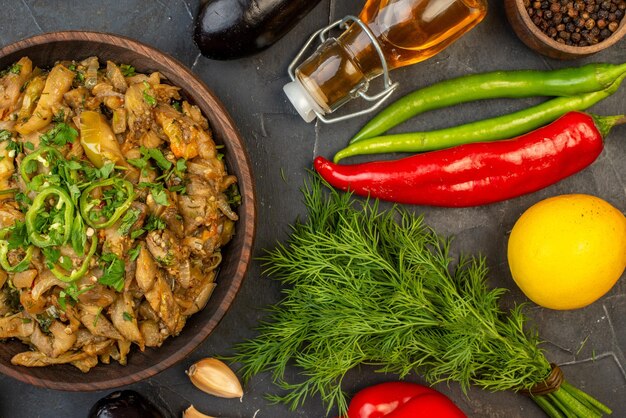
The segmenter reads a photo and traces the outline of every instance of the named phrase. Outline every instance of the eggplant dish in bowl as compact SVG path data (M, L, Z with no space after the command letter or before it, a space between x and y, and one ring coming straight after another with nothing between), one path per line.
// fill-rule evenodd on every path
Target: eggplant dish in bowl
M210 124L202 110L183 95L180 88L166 79L159 71L140 72L131 64L93 56L76 60L59 60L49 67L37 67L28 56L22 56L0 72L0 339L23 342L23 350L11 355L12 366L41 367L64 364L86 373L99 364L126 365L133 353L161 347L168 338L177 336L185 327L188 318L210 305L222 259L222 249L235 234L241 197L236 174L228 172L223 145L215 145Z

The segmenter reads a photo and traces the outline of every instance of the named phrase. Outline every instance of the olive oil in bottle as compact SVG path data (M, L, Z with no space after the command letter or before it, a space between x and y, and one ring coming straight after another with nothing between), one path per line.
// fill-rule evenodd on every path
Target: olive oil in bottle
M476 25L483 19L487 12L486 0L369 0L358 17L369 29L370 35L359 24L354 23L337 39L331 38L327 40L295 70L295 80L285 86L285 92L303 118L310 123L315 117L315 111L321 114L330 113L366 89L370 80L383 73L383 65L371 35L377 40L389 70L423 61L438 53Z

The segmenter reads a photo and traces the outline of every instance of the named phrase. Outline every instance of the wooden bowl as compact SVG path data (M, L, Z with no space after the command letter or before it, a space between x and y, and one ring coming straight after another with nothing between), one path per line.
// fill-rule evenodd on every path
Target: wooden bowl
M608 38L598 44L584 47L570 46L557 42L553 39L541 31L532 21L523 3L523 0L504 0L506 15L513 29L522 42L532 49L542 54L552 58L566 60L580 58L594 54L612 46L621 40L626 34L626 17L622 18L619 28Z
M44 34L20 41L0 49L0 68L5 68L26 55L39 67L49 67L59 60L82 59L91 56L98 56L101 62L110 61L131 64L141 72L158 71L174 85L181 87L187 99L199 106L210 123L216 142L225 145L225 158L229 172L235 174L238 178L242 201L237 211L240 219L236 224L236 231L233 239L224 249L223 260L217 280L217 286L205 309L190 317L185 327L179 336L167 339L159 349L146 348L144 353L135 348L131 351L126 367L114 362L108 365L100 364L87 373L82 373L73 366L65 365L37 368L29 368L11 365L10 359L17 353L26 350L27 346L18 341L1 342L0 361L0 372L27 383L42 387L70 391L84 391L103 390L130 384L155 375L189 355L211 333L232 303L241 285L250 262L255 229L255 195L249 160L242 140L232 120L213 93L193 73L177 60L151 47L130 39L111 34L77 31L69 31Z

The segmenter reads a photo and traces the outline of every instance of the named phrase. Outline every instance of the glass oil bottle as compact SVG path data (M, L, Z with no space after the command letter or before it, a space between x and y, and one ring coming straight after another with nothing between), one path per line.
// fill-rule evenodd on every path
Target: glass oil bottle
M285 92L302 117L309 122L317 117L324 122L334 122L372 111L388 98L397 85L392 83L388 74L390 70L423 61L438 53L476 25L485 17L487 10L486 0L368 0L358 18L349 16L315 33L290 67L290 74L293 81L284 87ZM333 112L348 101L359 96L376 104L362 111L332 119L323 116ZM371 97L366 94L370 80L382 74L385 78L385 91ZM305 51L318 35L323 42L315 52L295 68ZM337 39L324 37L334 26L342 26L347 28Z

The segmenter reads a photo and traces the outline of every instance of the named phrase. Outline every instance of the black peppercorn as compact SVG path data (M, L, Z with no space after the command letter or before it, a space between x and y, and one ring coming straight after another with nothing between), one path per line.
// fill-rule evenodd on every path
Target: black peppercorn
M558 42L575 46L583 46L594 45L611 36L619 27L621 21L626 14L626 0L523 0L524 7L533 22L541 31Z

